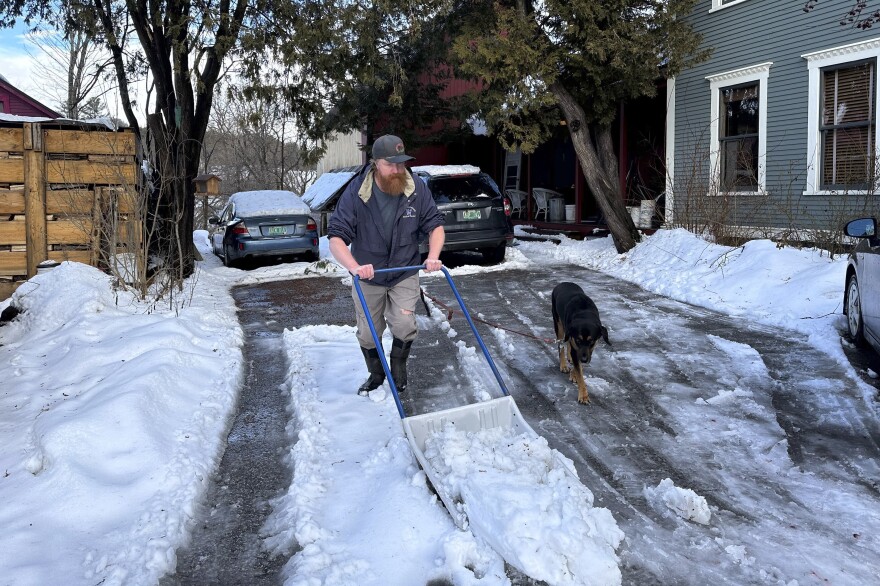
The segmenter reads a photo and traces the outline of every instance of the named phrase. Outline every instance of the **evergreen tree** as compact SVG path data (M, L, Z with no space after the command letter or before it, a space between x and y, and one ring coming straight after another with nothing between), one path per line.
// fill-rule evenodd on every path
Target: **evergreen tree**
M618 163L613 147L612 124L622 101L655 94L658 78L673 76L683 68L709 56L699 49L700 39L688 23L677 17L689 14L696 0L503 0L460 1L455 13L455 36L453 46L456 71L483 80L483 90L473 97L488 127L508 149L517 146L530 153L557 127L562 113L589 189L598 202L619 253L632 249L641 237L625 208L618 180Z
M426 143L443 144L471 134L471 129L462 123L468 116L468 103L458 98L443 96L452 73L445 63L449 45L446 16L451 5L450 0L384 0L355 3L345 0L312 0L289 4L289 21L296 23L288 30L268 28L261 32L269 39L256 39L258 45L271 45L273 62L283 67L272 69L269 63L249 62L244 73L251 79L267 79L266 70L278 71L277 77L260 89L251 88L268 96L282 91L287 102L294 104L299 126L309 141L321 141L332 132L365 131L368 146L377 131L398 134L411 147Z

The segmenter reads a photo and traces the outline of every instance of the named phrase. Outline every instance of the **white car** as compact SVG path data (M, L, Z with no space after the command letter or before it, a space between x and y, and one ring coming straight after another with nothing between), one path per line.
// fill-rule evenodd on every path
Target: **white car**
M849 222L845 227L845 235L861 239L850 256L846 276L844 296L844 311L847 321L849 335L858 347L867 342L880 354L880 240L877 235L877 222L875 218L861 218Z

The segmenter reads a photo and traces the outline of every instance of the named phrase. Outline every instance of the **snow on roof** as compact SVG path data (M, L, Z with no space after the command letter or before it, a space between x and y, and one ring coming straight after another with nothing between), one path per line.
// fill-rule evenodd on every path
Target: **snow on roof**
M0 121L11 122L39 122L54 121L54 119L47 117L43 117L27 116L17 115L6 113L0 113Z
M235 205L235 214L239 217L266 216L271 215L286 215L309 214L311 210L295 192L283 190L259 190L253 191L237 192L231 196L229 201Z
M302 198L313 210L319 210L356 174L356 171L349 171L333 171L324 173L310 186L306 190Z
M475 174L480 172L480 168L472 165L428 165L424 166L416 166L411 169L413 173L423 173L434 176L435 175L450 175Z
M6 113L0 113L0 122L31 123L50 122L68 125L82 125L105 126L113 131L119 128L112 118L105 117L83 120L75 120L67 118L58 118L27 116L17 115Z

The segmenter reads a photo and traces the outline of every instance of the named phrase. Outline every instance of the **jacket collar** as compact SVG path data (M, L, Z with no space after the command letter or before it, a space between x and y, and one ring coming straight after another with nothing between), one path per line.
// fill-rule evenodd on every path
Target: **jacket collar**
M372 196L372 189L374 178L374 171L371 167L367 173L365 178L358 192L359 198L366 204ZM414 193L416 188L413 176L408 170L407 173L407 179L403 194L405 197L409 197Z

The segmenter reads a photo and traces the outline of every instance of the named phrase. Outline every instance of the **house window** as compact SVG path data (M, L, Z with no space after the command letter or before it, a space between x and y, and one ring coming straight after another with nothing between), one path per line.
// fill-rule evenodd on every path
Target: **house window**
M710 168L709 193L727 192L760 193L765 192L767 102L770 62L760 64L709 76L711 101L710 150L709 154Z
M819 130L821 160L820 165L820 188L824 190L868 189L872 185L875 174L875 70L875 61L871 61L822 70L820 91L821 115Z
M722 88L720 92L719 141L720 185L724 191L758 191L759 130L760 110L758 82L743 86Z
M5 113L5 102L1 101L0 102L0 113Z
M709 12L712 12L732 5L739 4L747 0L712 0L712 6Z
M876 191L875 163L878 159L878 130L876 122L876 106L878 102L877 65L880 54L880 37L801 55L807 61L809 77L809 97L807 119L807 170L804 195L865 194Z

